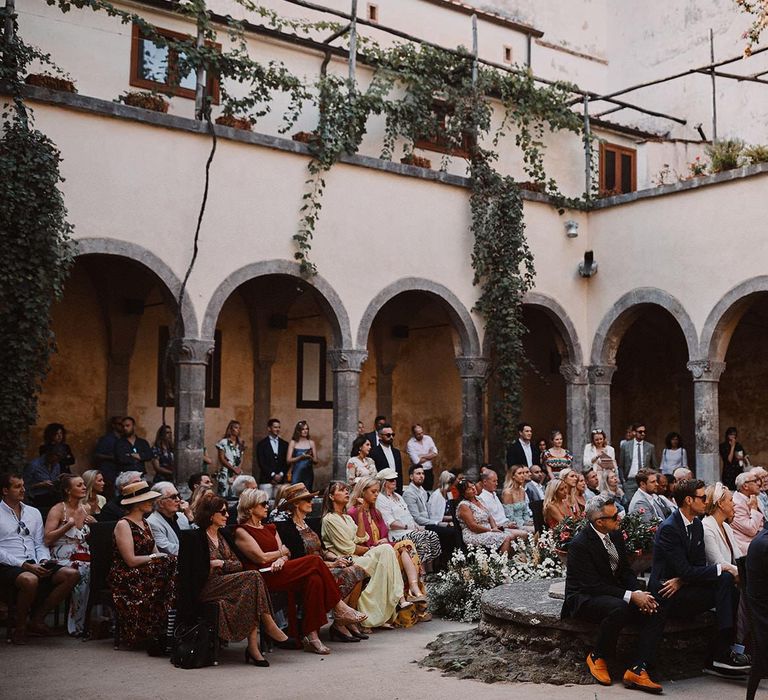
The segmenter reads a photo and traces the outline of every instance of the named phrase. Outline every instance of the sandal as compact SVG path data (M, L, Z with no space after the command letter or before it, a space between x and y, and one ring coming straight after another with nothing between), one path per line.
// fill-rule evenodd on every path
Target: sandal
M302 641L303 651L320 655L327 655L331 653L331 650L322 643L319 639L315 640L311 640L303 636Z
M397 609L400 610L410 607L414 604L413 601L409 600L402 600L397 603Z

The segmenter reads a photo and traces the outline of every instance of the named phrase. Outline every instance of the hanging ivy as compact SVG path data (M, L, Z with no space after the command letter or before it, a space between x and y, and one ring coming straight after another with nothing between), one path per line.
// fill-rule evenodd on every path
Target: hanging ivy
M2 256L0 271L0 363L3 377L0 387L0 452L3 456L2 468L19 471L24 465L29 427L37 421L37 396L49 367L50 355L56 348L50 321L51 304L61 297L64 283L73 260L73 246L70 239L72 228L67 222L65 209L59 185L62 180L59 169L60 153L51 141L32 126L32 119L21 99L23 80L28 65L35 60L48 63L49 57L25 44L18 38L16 18L12 17L12 36L1 36L0 82L11 92L12 104L4 103L0 131L0 249ZM0 27L5 27L6 12L0 9Z

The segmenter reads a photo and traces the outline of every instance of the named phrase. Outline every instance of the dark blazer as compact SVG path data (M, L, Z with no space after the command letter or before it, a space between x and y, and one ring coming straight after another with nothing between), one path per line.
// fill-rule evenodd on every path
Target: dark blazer
M151 461L153 457L152 449L148 442L142 438L136 437L133 444L126 438L120 438L115 445L115 461L117 462L119 471L134 471L146 472L146 463ZM139 455L140 459L136 459L131 456L134 453Z
M640 585L629 564L622 536L619 531L611 533L610 537L616 548L619 556L619 566L615 575L612 571L607 551L599 536L591 526L587 525L576 536L568 548L568 557L565 592L565 598L561 612L561 618L574 617L584 602L596 596L609 596L622 599L627 590L638 590Z
M621 473L622 481L626 480L631 469L635 440L634 439L626 441L620 448L618 464ZM658 469L658 463L656 457L654 445L644 440L642 446L642 463L639 468L652 469Z
M506 456L507 468L516 465L527 465L527 459L519 438L513 442L507 449ZM541 465L541 453L537 446L531 441L532 465Z
M689 540L680 512L676 510L660 524L656 533L653 551L653 565L649 583L650 592L656 594L662 586L662 582L672 578L681 577L686 583L714 581L718 578L717 565L706 565L703 524L700 519L695 518L691 526L691 536Z
M758 653L753 653L753 659L759 660L762 678L768 671L768 530L763 529L751 542L747 552L746 561L746 595L753 638L757 645Z
M389 463L381 446L379 445L370 450L369 457L374 460L378 472L390 467ZM395 469L398 475L397 484L397 491L402 494L403 482L402 458L401 453L397 448L392 447L392 451L395 463Z
M282 472L284 477L288 474L287 455L289 443L281 438L278 438L278 455L273 452L269 437L266 437L257 443L256 450L257 463L259 468L259 482L264 483L272 480L276 474Z

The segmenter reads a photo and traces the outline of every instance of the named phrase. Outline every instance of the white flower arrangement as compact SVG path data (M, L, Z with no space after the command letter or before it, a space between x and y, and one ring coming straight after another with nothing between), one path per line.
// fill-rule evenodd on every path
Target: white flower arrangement
M555 551L554 540L550 532L545 532L525 540L516 540L509 556L478 546L468 546L466 552L458 550L454 553L446 570L438 574L438 581L430 586L430 603L432 611L448 619L472 622L480 619L480 598L485 591L507 582L557 578L563 576L563 567Z

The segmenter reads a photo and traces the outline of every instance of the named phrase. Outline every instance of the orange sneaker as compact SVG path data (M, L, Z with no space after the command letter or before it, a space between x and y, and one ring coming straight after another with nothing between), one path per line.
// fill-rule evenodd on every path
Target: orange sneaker
M652 681L645 669L641 670L639 674L628 668L623 677L623 682L625 687L631 689L636 689L651 693L658 694L663 691L662 686Z
M587 655L586 663L591 674L600 685L609 686L613 683L609 674L607 664L605 660L601 658L592 659L592 655L591 653Z

